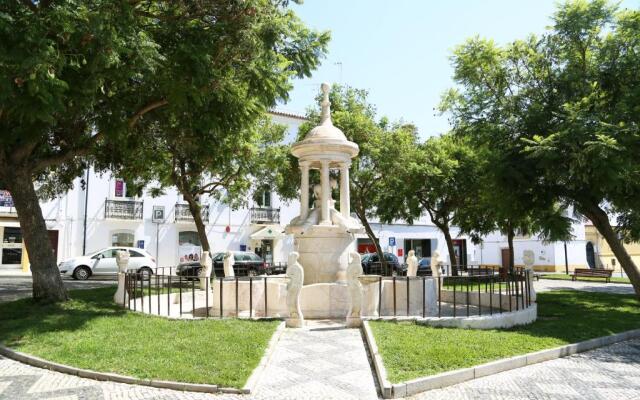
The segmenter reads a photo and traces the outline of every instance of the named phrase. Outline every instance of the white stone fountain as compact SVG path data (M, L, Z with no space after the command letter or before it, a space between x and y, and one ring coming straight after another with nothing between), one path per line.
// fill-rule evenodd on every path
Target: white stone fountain
M301 292L301 303L303 315L314 318L344 317L349 310L350 300L347 288L347 270L350 260L349 254L356 250L355 234L365 231L359 221L350 216L349 170L351 159L357 156L359 151L358 145L348 140L342 131L333 125L330 114L329 85L325 83L322 87L323 97L321 119L320 125L312 129L302 141L295 143L292 147L292 154L299 159L301 178L300 214L286 227L286 232L294 235L294 246L299 255L298 261L304 270L304 286ZM309 172L314 169L320 171L320 185L314 185L314 207L309 210ZM335 202L331 197L331 191L335 184L330 178L330 170L338 170L340 177L339 191L340 195L339 212L335 207Z

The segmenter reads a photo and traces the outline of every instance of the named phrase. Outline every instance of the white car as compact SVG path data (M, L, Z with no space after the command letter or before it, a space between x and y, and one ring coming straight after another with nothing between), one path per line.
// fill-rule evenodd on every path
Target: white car
M129 252L129 270L135 270L141 273L151 275L156 267L155 259L143 249L128 247L109 247L87 255L75 257L60 263L58 267L61 275L73 278L79 280L85 280L94 275L98 276L103 275L112 275L117 274L118 270L115 257L118 250L124 250Z

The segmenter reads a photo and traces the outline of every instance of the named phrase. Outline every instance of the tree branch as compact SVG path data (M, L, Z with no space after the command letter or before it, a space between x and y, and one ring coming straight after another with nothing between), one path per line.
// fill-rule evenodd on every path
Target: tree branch
M57 154L44 158L33 164L31 168L32 172L39 172L51 166L61 164L67 161L69 161L76 157L86 155L90 152L95 144L101 139L103 135L99 131L96 135L92 136L89 142L86 146L67 150L66 152Z
M162 99L150 103L145 106L133 115L130 119L128 125L130 129L134 127L141 117L147 113L156 109L164 106L168 104L168 102L166 99Z

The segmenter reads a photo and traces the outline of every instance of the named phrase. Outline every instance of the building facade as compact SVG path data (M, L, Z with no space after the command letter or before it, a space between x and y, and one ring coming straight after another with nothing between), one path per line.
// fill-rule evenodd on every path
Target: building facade
M90 169L84 176L76 179L72 190L51 201L41 203L43 213L58 262L78 255L89 254L109 246L127 246L143 248L156 258L157 266L174 266L183 261L199 259L201 249L195 225L187 205L177 190L171 188L157 198L145 194L139 198L129 191L125 181L108 173L100 174ZM265 192L251 198L245 208L235 210L213 199L202 197L202 214L212 252L231 250L254 251L270 263L284 263L294 246L292 237L284 233L284 228L300 211L299 202L282 202L275 193ZM444 259L449 259L444 236L426 216L409 225L403 223L383 224L373 221L371 225L383 249L403 260L409 250L414 249L418 258L429 257L437 250ZM587 266L587 256L584 224L574 224L574 240L566 243L544 243L536 238L515 238L515 264L522 264L522 251L532 249L536 255L535 269L540 271L559 272ZM19 222L9 193L0 190L0 271L28 271L28 257L23 245ZM474 245L466 236L456 237L458 233L455 226L452 230L456 255L461 264L480 265L504 265L508 258L507 238L499 234L488 235L481 245ZM287 142L294 142L300 125L306 119L293 113L273 112L273 121L288 126ZM358 238L358 250L363 253L375 251L366 235L360 234Z

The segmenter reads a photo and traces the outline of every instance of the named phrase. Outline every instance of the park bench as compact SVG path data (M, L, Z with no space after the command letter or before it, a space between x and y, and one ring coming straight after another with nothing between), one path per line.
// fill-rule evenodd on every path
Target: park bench
M605 278L608 284L612 275L613 270L603 269L575 269L572 275L572 281L576 281L578 277L594 277Z

